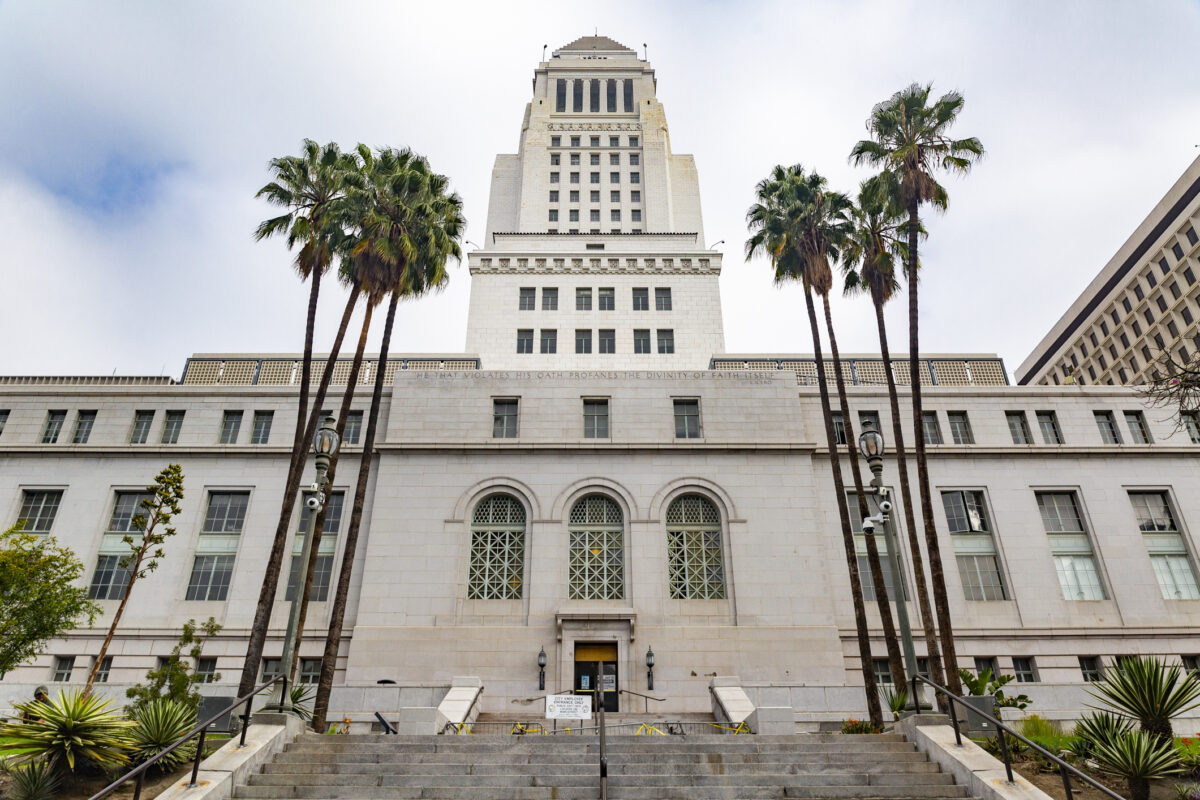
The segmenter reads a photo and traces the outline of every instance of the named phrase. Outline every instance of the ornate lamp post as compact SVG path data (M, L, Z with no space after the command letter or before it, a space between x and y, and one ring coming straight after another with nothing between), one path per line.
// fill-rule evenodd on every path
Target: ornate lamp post
M655 655L652 649L648 647L645 659L648 672L647 680L648 682L648 691L654 691L654 682L653 669L655 665Z
M311 554L316 522L326 502L327 474L331 458L338 450L340 439L335 429L335 417L326 416L315 434L313 448L317 477L305 499L305 506L309 514L307 524L302 534L302 547L299 562L301 572L297 577L297 587L290 605L280 669L287 675L288 684L294 685L295 677L294 665L297 645L297 633L304 590L303 579ZM288 711L292 708L290 693L285 692L285 686L282 682L275 685L267 708Z
M867 462L872 474L869 491L877 496L879 513L863 521L864 534L873 535L876 522L882 527L889 561L898 619L901 635L906 670L910 676L917 674L917 661L906 601L904 597L900 552L893 526L889 522L889 515L893 508L889 491L882 483L884 440L882 433L875 429L871 421L865 421L858 442L860 453ZM914 708L920 709L919 698L910 698Z
M545 668L547 664L547 655L543 647L542 647L537 657L537 662L539 670L539 691L545 691Z

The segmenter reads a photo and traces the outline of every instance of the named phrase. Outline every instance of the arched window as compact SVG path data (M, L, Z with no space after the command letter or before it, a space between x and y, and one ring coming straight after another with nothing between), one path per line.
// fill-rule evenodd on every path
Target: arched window
M714 505L707 499L698 495L686 495L676 499L667 509L668 562L670 594L671 599L722 599L726 597L720 517Z
M471 529L471 546L468 579L468 599L518 599L522 598L526 523L526 513L523 505L511 495L494 494L487 497L476 506Z
M591 495L581 499L572 507L569 517L569 563L568 590L570 599L622 599L624 594L624 524L621 509L614 501L601 495Z

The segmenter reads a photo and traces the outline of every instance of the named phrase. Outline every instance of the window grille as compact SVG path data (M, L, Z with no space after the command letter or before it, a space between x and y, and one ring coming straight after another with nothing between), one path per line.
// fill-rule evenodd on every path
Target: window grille
M473 515L468 580L468 599L520 599L523 594L526 518L525 507L511 495L495 494L484 499L477 506Z
M307 685L315 685L319 683L322 659L301 659L300 663L298 679L300 684Z
M720 518L715 506L705 498L693 494L676 499L667 510L668 563L670 595L672 599L722 599L726 597Z
M624 529L623 515L618 505L611 499L600 495L591 495L578 500L569 513L569 535L568 594L571 599L622 599L624 595L624 551L623 547Z

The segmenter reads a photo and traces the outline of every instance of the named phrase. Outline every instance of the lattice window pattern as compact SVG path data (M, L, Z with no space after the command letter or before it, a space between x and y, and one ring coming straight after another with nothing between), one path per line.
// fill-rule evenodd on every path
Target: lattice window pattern
M569 513L569 535L568 594L571 599L622 599L624 594L624 528L623 515L618 505L611 499L597 494L579 499Z
M726 595L721 540L721 531L719 514L711 501L696 495L689 495L676 499L667 510L668 562L670 594L672 599L724 599Z
M290 385L293 381L293 376L296 370L296 365L294 361L272 360L264 360L261 365L259 375L258 383L270 385Z
M939 385L967 386L971 384L971 378L968 372L966 363L962 361L939 360L932 363Z
M220 361L210 360L189 360L182 383L189 384L216 384L220 369Z
M221 374L220 383L230 385L249 385L253 383L258 364L255 360L231 360L225 362Z
M525 545L526 515L523 505L509 495L496 494L485 498L475 509L472 526L468 581L468 599L518 599L522 598Z

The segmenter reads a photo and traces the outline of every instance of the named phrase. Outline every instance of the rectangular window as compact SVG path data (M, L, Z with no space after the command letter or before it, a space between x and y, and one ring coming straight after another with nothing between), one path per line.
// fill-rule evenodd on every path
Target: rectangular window
M832 412L832 423L834 434L835 444L841 446L846 445L846 434L844 418L840 412Z
M543 354L553 354L557 352L557 329L542 329L540 333L540 352Z
M228 592L235 555L229 554L220 555L196 555L185 597L187 601L225 601Z
M224 412L220 437L220 444L236 444L240 430L240 427L243 416L243 411L227 411Z
M553 311L558 309L558 289L552 287L542 289L542 310Z
M254 412L252 433L250 443L253 444L268 444L273 418L273 411L263 411L259 410Z
M1182 413L1181 418L1190 440L1194 444L1200 444L1200 412L1192 411Z
M560 174L557 170L550 173L550 184L556 184L560 183Z
M610 222L621 222L621 213L619 209L610 209Z
M1180 244L1174 243L1172 246L1172 252L1175 257L1177 262L1182 260L1184 256L1184 252Z
M317 658L313 659L300 659L299 669L297 678L299 683L303 685L315 685L319 683L321 669L322 659Z
M76 423L72 439L73 444L85 444L88 442L97 414L96 410L82 410L77 413Z
M976 675L982 675L985 671L990 673L994 679L1000 676L997 659L994 657L975 657L974 662Z
M200 657L196 659L195 675L199 683L215 683L220 677L216 670L218 660L214 657Z
M629 164L632 166L636 166L640 165L640 157L638 153L631 153L629 157Z
M579 218L579 211L576 209L571 209L569 212L569 221L574 222L578 222Z
M589 108L591 113L596 113L600 112L600 80L591 80L589 83Z
M281 658L264 658L262 664L261 683L277 678L281 671Z
M548 212L548 221L553 222L558 222L558 213L559 213L557 209L550 209Z
M633 332L634 354L648 354L651 352L650 345L650 332L647 328L646 330L635 329Z
M1013 657L1013 667L1016 681L1020 683L1034 683L1038 681L1034 659L1031 657Z
M570 136L570 147L579 147L581 142L581 136Z
M629 176L630 182L632 184L640 184L640 172L631 172Z
M1064 599L1073 601L1106 600L1107 596L1100 577L1090 540L1084 525L1075 494L1071 492L1037 492L1036 497L1045 530L1049 538L1056 569Z
M556 153L552 153L550 156L550 162L551 166L560 166L560 154Z
M1045 444L1055 445L1062 444L1063 440L1055 412L1051 410L1036 411L1035 414L1042 438Z
M649 292L648 288L635 288L632 290L633 306L633 311L642 311L649 310Z
M1130 497L1141 533L1164 599L1171 600L1185 599L1189 600L1200 599L1200 592L1189 553L1176 523L1165 492L1129 492Z
M570 165L575 166L579 166L581 163L581 155L578 153L571 153L569 157L570 159Z
M673 330L658 329L657 336L658 353L663 354L671 354L675 352L674 345Z
M974 443L973 436L969 421L968 413L965 411L952 411L947 413L949 425L954 443L961 445Z
M610 203L620 203L620 190L610 190Z
M590 190L589 195L589 201L593 203L600 203L600 190Z
M1008 426L1013 443L1019 445L1028 445L1033 443L1028 425L1026 416L1024 411L1009 411L1005 413Z
M634 111L633 88L633 83L632 79L623 79L623 88L622 86L624 112L628 113ZM635 138L631 136L631 146L634 146Z
M533 345L534 333L532 329L519 329L517 332L517 354L528 354L533 352Z
M493 400L493 438L516 438L518 434L518 414L519 400L515 398L503 398Z
M994 539L991 531L983 493L979 491L942 491L942 498L965 598L969 601L1002 601L1008 599Z
M75 656L56 656L51 681L54 682L70 682L74 667L75 661Z
M362 429L363 415L363 411L349 411L346 418L343 432L342 443L355 445L359 444Z
M599 222L600 218L600 213L599 209L591 209L589 212L589 221L594 222Z
M610 354L615 353L615 331L611 329L601 329L598 333L598 353L603 354Z
M101 683L107 683L110 676L113 658L112 656L106 656L100 663L96 673L96 682Z
M583 399L584 438L597 438L601 439L609 437L609 401L605 399Z
M243 529L248 506L249 492L211 492L205 519L201 533L219 535L240 535Z
M167 411L165 415L165 421L161 440L163 444L176 444L178 441L185 415L185 411L180 410L176 411Z
M580 173L576 171L570 172L570 183L574 185L580 184Z
M894 684L894 678L892 673L889 659L885 658L873 658L872 663L875 675L875 679L878 685L883 685L890 686ZM867 584L864 581L864 593Z
M631 209L631 220L634 222L641 222L642 218L641 209Z
M592 308L592 290L589 288L576 288L576 311L590 311Z
M620 172L614 171L610 173L610 184L620 184Z
M53 410L48 412L44 426L41 439L41 443L46 444L53 444L57 442L63 426L65 422L67 412L64 410Z
M925 445L939 445L943 444L942 435L939 422L936 411L928 411L922 413L922 426Z
M600 184L600 172L590 172L590 184Z
M0 435L2 435L4 428L7 423L10 414L10 410L4 409L0 411Z
M699 438L701 434L699 404L698 399L677 399L673 401L675 425L675 437L684 439Z
M609 164L611 166L618 166L620 163L620 158L619 153L610 153ZM619 200L619 196L611 198L615 202Z
M641 202L641 195L640 190L633 190L630 194L630 198L631 202Z
M344 503L344 492L331 492L326 507L321 537L317 546L317 553L309 595L309 602L323 602L327 600L331 581L334 556L336 552L337 540ZM303 542L299 535L294 540L290 571L284 601L292 601L296 595L302 577L301 564ZM307 534L312 512L306 504L302 504L298 532Z
M620 142L618 136L609 136L609 147L619 147Z
M42 534L49 533L60 505L63 492L59 490L24 490L23 495L22 505L18 515L17 522L22 523L24 532Z
M122 539L128 535L136 536L145 528L147 511L143 506L143 502L153 498L152 494L141 491L128 492L117 492L111 517L103 538L96 569L89 590L89 598L103 600L120 599L129 581L129 572L119 564L128 553L128 547Z
M97 563L88 592L89 598L95 600L117 600L121 598L129 582L129 571L119 565L125 556L113 554L102 554L98 556Z
M590 165L596 166L600 165L600 155L597 153L591 153L589 159Z
M607 288L603 287L598 290L598 310L605 311L611 311L615 309L615 290L610 287Z
M567 80L563 79L557 79L556 84L556 112L562 113L566 111ZM552 137L552 146L559 146L560 142L559 137Z
M1200 674L1200 656L1194 655L1184 655L1180 657L1182 665L1185 672L1191 674Z
M589 329L577 329L575 332L575 352L578 354L590 354L592 351L592 331Z
M1143 413L1139 411L1125 411L1124 414L1125 421L1130 433L1131 443L1138 444L1151 444L1152 441L1145 418Z
M1121 439L1119 431L1112 412L1108 411L1094 411L1094 417L1097 425L1103 442L1107 444L1121 444Z
M572 89L572 108L574 112L583 112L583 81L579 79L574 79ZM572 137L572 146L578 146L578 137Z
M672 310L671 288L655 288L655 302L656 310L661 311L668 311Z
M1103 680L1103 668L1101 660L1098 656L1080 656L1078 659L1082 677L1085 682L1098 682Z
M580 195L579 190L570 190L569 195L569 201L572 203L576 203L580 202Z

